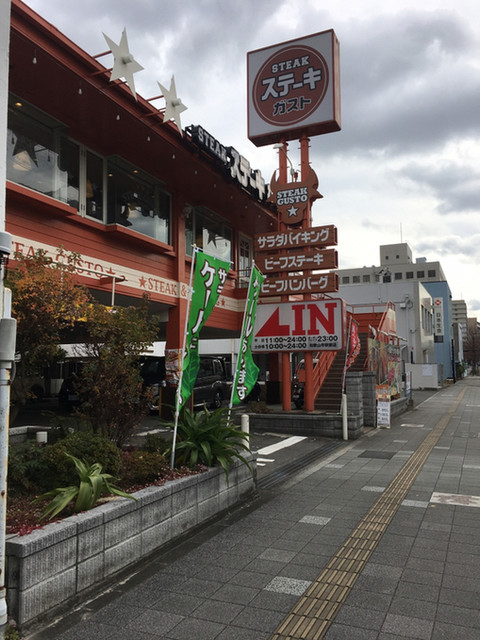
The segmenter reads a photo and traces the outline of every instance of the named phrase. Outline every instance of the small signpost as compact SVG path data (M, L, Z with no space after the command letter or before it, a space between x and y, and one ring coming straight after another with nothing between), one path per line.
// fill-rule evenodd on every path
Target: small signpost
M391 404L390 389L388 385L377 385L376 389L377 409L377 428L390 428L391 412Z

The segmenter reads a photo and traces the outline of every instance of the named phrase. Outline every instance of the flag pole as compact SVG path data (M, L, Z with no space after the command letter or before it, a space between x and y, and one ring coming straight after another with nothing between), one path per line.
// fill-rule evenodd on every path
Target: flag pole
M233 399L235 387L239 374L239 365L241 361L241 349L244 338L244 335L246 327L248 306L250 299L251 288L254 274L255 265L255 261L252 260L250 277L249 282L245 304L242 326L240 338L240 345L239 352L237 355L237 360L235 374L232 383L231 393L229 406L228 417L228 421L230 421L231 412L233 407Z
M193 277L195 267L196 255L199 249L196 245L193 245L193 252L190 275L188 291L187 305L185 318L184 333L180 366L179 378L177 384L174 420L174 430L171 455L170 466L173 470L175 459L175 452L179 417L180 405L180 397L183 373L183 366L187 335L188 331L188 325L190 309L192 299Z

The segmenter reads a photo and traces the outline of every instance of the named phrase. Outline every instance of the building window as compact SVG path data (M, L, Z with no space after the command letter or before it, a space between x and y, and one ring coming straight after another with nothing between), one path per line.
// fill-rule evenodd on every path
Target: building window
M104 162L102 158L87 150L86 155L86 183L85 187L86 215L98 220L103 221L104 215Z
M144 173L122 161L109 161L108 166L107 209L107 224L116 223L165 243L169 243L170 198L166 193L160 190L158 183Z
M210 255L231 262L232 260L232 230L220 217L204 208L196 208L193 216L191 215L186 222L186 251L188 255L192 255L193 251L193 237L195 240L195 245L203 250Z
M107 224L116 223L165 243L170 243L170 196L162 190L158 181L120 159L108 163L109 184L105 185L105 159L88 150L82 145L66 137L61 124L12 95L9 101L8 120L7 179L65 203L78 210L82 214ZM107 202L107 216L105 220L105 202Z
M352 282L357 284L360 283L360 277L359 275L355 275L354 277L353 275Z
M406 279L413 279L414 275L414 273L412 272L406 272Z
M252 241L248 238L240 235L239 242L239 262L238 266L239 286L242 287L248 287L250 276L253 252Z
M422 271L417 271L417 278L423 278L425 277L425 273L422 269Z
M428 274L427 274L429 278L432 277L436 277L436 270L428 270Z
M54 198L59 198L57 191L58 187L57 176L58 146L59 140L51 120L39 114L33 109L11 96L8 112L7 147L7 179L18 184Z
M383 276L383 283L390 283L391 281L391 275L389 274Z
M400 272L398 272L394 274L394 279L397 280L401 280L403 278L403 274Z
M343 276L342 279L342 284L349 284L350 282L350 277L348 276Z
M362 280L365 283L369 283L370 281L370 275L363 275Z

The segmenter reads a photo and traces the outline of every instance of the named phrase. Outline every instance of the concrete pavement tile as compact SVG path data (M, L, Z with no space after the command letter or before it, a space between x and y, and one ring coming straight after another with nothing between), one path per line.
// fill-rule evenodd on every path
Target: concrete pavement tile
M354 628L370 629L379 632L385 619L386 611L371 610L361 607L347 605L343 605L339 611L334 621L339 624L349 625Z
M448 624L440 622L436 622L434 627L431 640L478 640L479 634L477 629L470 628L458 625Z
M359 590L354 587L347 597L345 603L351 606L365 608L371 610L383 611L387 612L389 608L392 599L392 595L369 591Z
M151 634L152 637L159 637L163 636L184 619L184 616L179 615L162 611L154 611L149 609L139 616L127 624L128 629L147 634Z
M266 560L271 560L279 562L286 563L290 562L295 556L295 552L291 551L281 550L273 548L267 549L258 556L259 559Z
M365 567L363 571L363 575L367 576L371 576L396 580L399 580L402 575L402 568L396 567L369 562Z
M141 615L145 611L145 607L135 606L131 606L123 602L119 603L115 601L103 607L89 616L88 620L101 622L103 624L118 626L124 626Z
M428 602L424 600L418 600L415 598L408 598L395 595L392 601L389 609L389 613L410 617L431 620L435 619L437 608L437 602Z
M203 603L206 599L196 596L190 595L183 593L181 594L174 592L169 593L165 592L162 596L158 597L154 605L148 607L157 611L158 611L183 615L188 615Z
M406 564L406 569L409 570L423 571L439 573L443 573L444 568L444 564L443 562L425 558L421 557L410 557Z
M437 617L437 621L452 624L460 625L466 627L474 627L480 635L480 613L477 608L473 609L465 607L443 604L438 607Z
M93 637L96 640L115 640L115 635L118 630L106 625L96 622L84 621L79 623L68 630L55 636L55 640L92 640Z
M249 587L253 587L257 589L262 589L271 579L270 575L253 571L240 571L233 576L228 583L241 585Z
M242 627L271 634L272 630L276 629L278 625L282 622L285 616L284 612L249 607L245 609L234 619L233 624L234 627Z
M246 605L261 591L255 588L228 583L219 588L212 596L214 600Z
M393 594L397 588L398 580L389 578L382 578L377 576L363 575L363 574L359 576L355 585L356 588L363 589L367 591L376 592L384 594Z
M444 575L442 586L446 588L462 590L478 593L480 594L480 579L474 579L451 575Z
M339 624L335 622L330 626L324 638L327 640L377 640L377 632L368 629L352 628L351 626Z
M214 640L226 626L215 622L192 618L187 618L182 621L175 627L169 631L167 637L176 640L192 640L193 637L196 640Z
M477 609L479 605L479 594L475 592L459 590L457 589L441 588L438 599L439 603L443 604L467 607L468 608Z
M287 615L298 601L299 596L297 595L264 590L256 596L248 605L249 608L253 607L267 610L280 611Z
M205 598L209 597L221 587L223 583L219 581L204 580L196 578L191 578L177 587L175 590L177 593L193 595Z
M243 609L243 605L231 603L223 602L221 604L217 601L208 600L199 606L192 614L193 617L225 624L226 625L230 623Z
M419 584L434 585L439 586L442 581L442 574L433 572L425 571L419 571L411 569L405 569L402 575L401 581L414 582Z
M230 626L217 636L216 640L269 640L272 635L269 633L262 633L257 630L251 629L247 629L238 627Z
M413 582L408 582L400 581L395 594L398 597L402 597L416 599L420 601L425 601L434 603L438 601L440 592L440 586L424 584L420 584Z
M415 638L421 640L430 640L433 628L433 621L424 620L407 616L392 614L387 614L382 628L382 632L395 634L401 637Z

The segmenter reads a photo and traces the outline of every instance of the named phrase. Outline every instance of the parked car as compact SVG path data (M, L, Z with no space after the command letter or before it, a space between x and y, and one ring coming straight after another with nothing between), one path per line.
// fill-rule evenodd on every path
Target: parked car
M193 407L201 407L205 405L210 408L215 409L221 407L224 400L228 398L230 384L225 358L218 356L200 356L200 365L193 392ZM158 412L161 401L162 388L166 386L165 357L155 358L146 358L140 371L145 387L152 389L154 396L154 401L151 407L151 412Z

